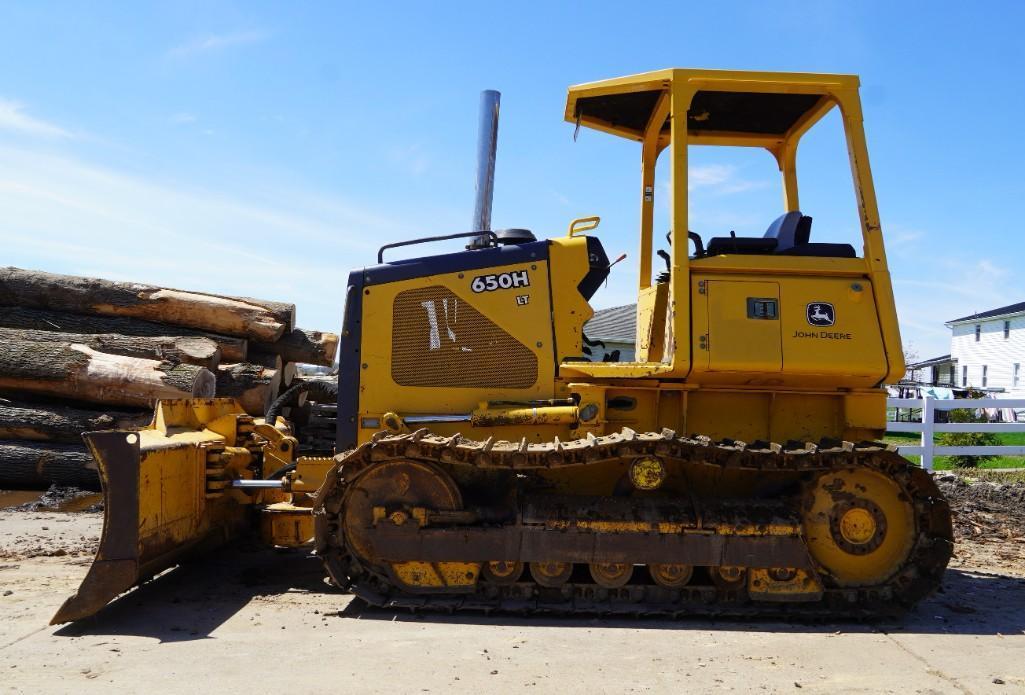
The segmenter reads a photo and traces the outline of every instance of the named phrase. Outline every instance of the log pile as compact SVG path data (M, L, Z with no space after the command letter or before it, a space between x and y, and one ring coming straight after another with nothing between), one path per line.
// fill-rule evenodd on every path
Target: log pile
M236 397L248 413L259 416L296 376L296 363L332 366L339 338L334 334L295 327L295 305L246 297L235 297L134 283L61 275L9 267L0 269L0 488L36 488L55 483L97 488L96 470L81 440L80 432L104 429L134 429L148 424L155 400L173 398Z

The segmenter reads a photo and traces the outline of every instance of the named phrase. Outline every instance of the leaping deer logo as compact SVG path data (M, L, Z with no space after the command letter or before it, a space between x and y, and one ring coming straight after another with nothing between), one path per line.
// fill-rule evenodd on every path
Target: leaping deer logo
M807 310L806 314L808 323L813 326L817 326L824 327L833 325L835 321L835 314L833 304L822 302L816 302L807 304Z

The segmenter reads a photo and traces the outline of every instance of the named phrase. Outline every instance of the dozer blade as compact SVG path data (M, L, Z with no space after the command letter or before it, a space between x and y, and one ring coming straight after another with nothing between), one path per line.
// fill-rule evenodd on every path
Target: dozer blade
M104 522L100 545L93 563L76 593L67 599L51 620L52 625L78 620L92 615L114 598L136 584L140 578L138 483L141 454L138 434L133 437L120 431L86 433L84 437L99 467L104 501Z
M93 615L113 599L139 583L178 563L190 551L223 543L247 527L246 507L227 494L209 492L207 461L211 448L223 450L226 438L209 427L225 431L235 408L215 402L166 401L158 405L154 427L136 432L108 431L87 433L83 435L99 467L104 503L104 526L95 559L76 593L67 599L51 620L51 625L74 621ZM224 415L214 422L197 421L195 415Z

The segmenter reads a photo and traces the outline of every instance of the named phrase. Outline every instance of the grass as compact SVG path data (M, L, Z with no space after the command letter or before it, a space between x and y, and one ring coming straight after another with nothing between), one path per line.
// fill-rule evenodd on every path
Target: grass
M1006 456L1004 457L997 457L980 462L979 469L1013 468L1025 468L1025 456ZM884 441L896 445L920 445L920 435L916 433L887 432ZM997 445L1025 445L1025 433L1016 432L1014 433L997 433L993 435L999 440ZM953 468L948 457L936 456L934 460L934 470L949 470ZM921 458L917 456L907 456L909 460L918 463Z

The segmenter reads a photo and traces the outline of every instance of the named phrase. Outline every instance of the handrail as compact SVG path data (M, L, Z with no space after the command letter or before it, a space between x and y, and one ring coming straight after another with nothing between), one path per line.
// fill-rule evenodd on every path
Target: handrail
M572 221L569 226L567 236L569 237L573 237L577 234L588 231L590 231L598 227L600 220L600 216L591 216L589 217L579 218Z
M498 238L496 233L492 231L479 231L477 232L471 232L421 238L388 244L381 247L378 252L378 256L377 260L378 264L383 263L383 259L384 251L388 249L424 243L470 237L489 236L492 242L496 241Z

